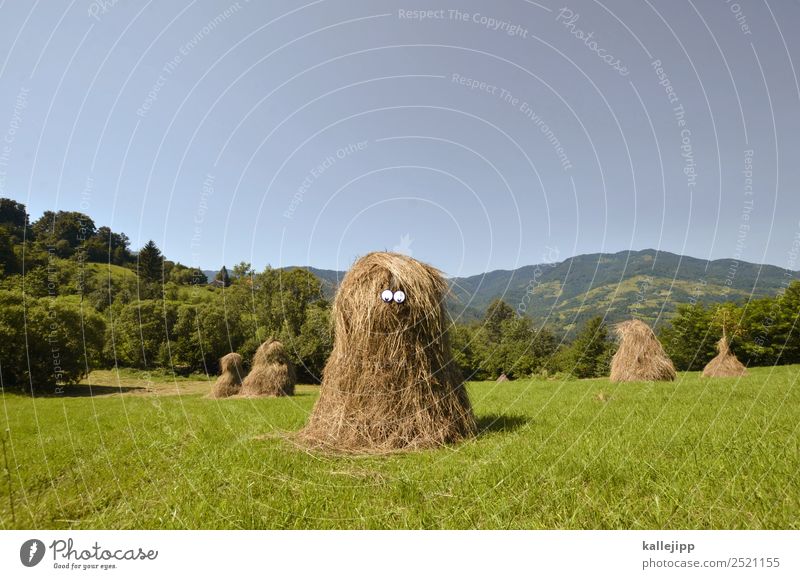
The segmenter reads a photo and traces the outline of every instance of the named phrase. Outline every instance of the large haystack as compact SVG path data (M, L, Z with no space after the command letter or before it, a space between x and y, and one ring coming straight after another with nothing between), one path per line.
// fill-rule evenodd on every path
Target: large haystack
M220 365L221 373L216 382L212 390L208 395L209 398L226 398L238 394L241 386L243 373L242 358L238 353L230 353L220 358Z
M250 372L242 383L241 395L247 397L272 396L293 396L296 380L294 368L281 342L274 340L269 340L260 345L253 358Z
M640 320L630 320L618 324L615 328L620 340L619 348L612 359L610 377L611 382L645 381L670 381L675 379L676 371L671 361L664 351L660 343L650 327Z
M310 447L330 451L357 453L377 453L433 447L456 442L474 434L476 425L466 390L453 362L447 332L447 318L444 301L449 286L438 270L404 255L377 251L359 259L343 279L334 302L334 348L324 370L320 396L305 427L298 435L299 441Z
M704 367L702 374L705 377L738 377L747 375L747 369L736 357L731 351L727 338L724 334L717 344L719 354Z

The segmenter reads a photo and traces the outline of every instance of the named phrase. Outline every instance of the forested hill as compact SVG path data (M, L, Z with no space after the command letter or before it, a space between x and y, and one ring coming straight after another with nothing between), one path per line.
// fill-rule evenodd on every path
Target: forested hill
M679 304L696 300L702 302L745 301L751 296L772 296L794 279L800 278L800 272L787 271L779 267L726 259L710 261L651 249L626 251L611 254L598 253L581 255L559 262L525 266L514 270L497 270L473 276L450 278L453 296L449 305L451 314L463 321L475 320L481 316L493 299L501 297L514 308L563 328L568 328L598 314L605 315L610 322L628 318L635 312L648 321L662 323L670 318ZM305 268L319 278L327 295L332 295L345 272Z
M453 279L453 290L460 303L481 311L496 297L501 296L511 305L525 310L535 318L547 317L561 326L567 326L574 320L581 321L596 314L604 314L611 321L627 318L637 309L640 316L651 321L668 319L679 304L695 300L708 303L727 301L745 301L751 296L775 295L779 289L798 277L798 273L767 265L760 265L729 259L711 261L650 249L639 251L580 255L562 262L523 267L512 271L495 271L482 275Z

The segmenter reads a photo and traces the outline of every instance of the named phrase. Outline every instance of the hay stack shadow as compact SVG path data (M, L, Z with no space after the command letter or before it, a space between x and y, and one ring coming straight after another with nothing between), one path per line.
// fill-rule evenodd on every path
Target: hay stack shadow
M210 398L227 398L238 394L241 388L243 372L242 356L237 353L230 353L220 358L220 365L221 373L214 385L212 391L205 397Z
M702 376L707 377L739 377L747 375L747 368L742 364L731 350L725 332L717 344L718 351L718 355L711 360L703 369Z
M296 380L295 370L283 345L280 341L270 339L259 346L253 358L250 372L243 381L240 396L245 397L269 397L290 396L294 395Z
M448 322L444 302L449 286L438 270L404 255L385 252L370 253L358 260L343 279L334 301L334 347L324 369L320 394L305 428L297 434L296 441L307 448L324 452L358 454L379 454L436 447L456 442L475 435L477 428L466 390L453 361L447 332Z
M666 354L661 344L650 327L640 320L629 320L616 325L615 329L620 341L620 345L611 362L610 381L615 382L644 381L673 381L676 377L676 373L673 363Z

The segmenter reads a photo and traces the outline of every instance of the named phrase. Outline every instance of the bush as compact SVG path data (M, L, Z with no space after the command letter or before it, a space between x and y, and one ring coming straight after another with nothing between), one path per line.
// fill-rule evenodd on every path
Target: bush
M286 344L287 349L294 358L299 380L306 382L320 382L322 375L322 371L333 347L333 336L331 314L329 304L322 299L309 306L306 311L305 320L301 326L300 335L291 343Z
M561 372L568 373L577 378L589 378L605 376L609 375L610 363L614 350L614 345L608 338L608 332L602 317L598 316L587 321L571 344L561 350L556 358L557 362L554 366Z
M743 363L750 365L768 365L800 363L800 282L795 281L784 291L773 298L766 298L750 301L743 309L740 338L733 341L732 348Z
M238 319L227 314L222 304L215 301L191 305L182 305L178 310L173 333L175 337L172 348L173 364L176 370L182 372L190 372L195 371L216 374L219 369L219 359L226 354L236 351L244 344L244 339Z
M165 351L163 347L172 334L177 316L177 307L174 303L155 300L143 300L119 306L115 304L111 309L111 323L107 325L104 351L107 360L115 365L139 368L154 368L164 363Z
M12 386L21 387L26 385L25 370L27 366L27 360L25 348L25 337L23 333L24 323L24 312L21 293L9 291L0 291L0 376L5 387Z
M27 298L24 304L21 295L10 292L0 292L0 361L4 385L24 389L55 385L66 385L79 382L92 369L101 363L105 323L102 317L90 308L81 308L79 304L66 298Z
M478 331L475 342L480 354L480 368L487 378L493 379L504 373L510 378L518 378L531 375L546 366L556 349L554 335L545 328L536 329L530 318L515 315L502 321L498 327L499 340L492 340L495 330L488 331L485 326Z
M485 351L485 344L480 341L480 331L470 327L456 324L450 328L449 334L453 359L464 380L485 380L490 378L489 373L481 367L482 355Z

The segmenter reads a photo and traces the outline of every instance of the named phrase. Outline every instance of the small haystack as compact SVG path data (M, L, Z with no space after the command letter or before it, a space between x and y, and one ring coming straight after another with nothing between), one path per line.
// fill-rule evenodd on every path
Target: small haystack
M737 358L731 351L726 336L724 332L722 337L717 344L719 354L711 360L704 368L702 375L705 377L738 377L747 375L747 369Z
M505 373L503 373L497 378L496 382L504 382L511 381Z
M274 396L293 396L296 380L294 368L281 342L274 340L266 340L257 350L253 358L250 372L242 383L241 395L245 397Z
M640 320L630 320L618 324L615 329L620 339L619 347L612 359L610 377L611 382L645 381L670 381L675 379L676 371L671 361L664 351L660 343L650 327Z
M238 394L242 383L243 369L242 363L243 359L238 353L229 353L219 360L221 372L212 390L208 395L209 398L226 398Z
M453 361L447 332L448 322L445 306L448 284L438 270L404 255L377 251L357 261L343 279L334 302L334 347L324 369L320 395L306 426L298 435L299 442L313 449L349 453L379 453L435 447L460 441L475 434L476 424L465 387Z

